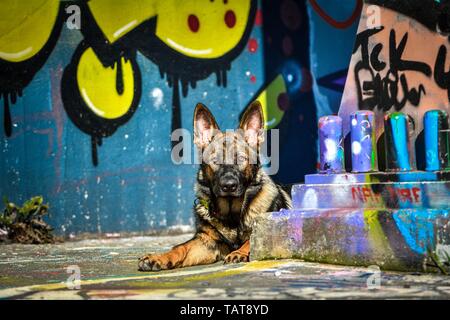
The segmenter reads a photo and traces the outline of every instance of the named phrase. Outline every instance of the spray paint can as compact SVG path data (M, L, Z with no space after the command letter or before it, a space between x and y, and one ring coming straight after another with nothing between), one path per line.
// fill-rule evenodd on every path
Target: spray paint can
M386 155L386 171L410 171L416 169L415 162L415 156L410 138L414 129L414 124L413 120L410 116L400 112L393 112L384 116L384 127Z
M423 121L424 129L425 155L425 170L430 171L446 170L450 169L449 142L449 118L447 113L443 110L429 110L424 115Z
M363 110L355 112L350 115L351 133L351 144L352 166L352 172L369 172L378 171L377 150L376 146L375 125L375 117L372 111Z
M319 119L319 142L320 164L319 173L339 173L344 172L345 167L344 162L343 137L342 119L338 116L324 116Z

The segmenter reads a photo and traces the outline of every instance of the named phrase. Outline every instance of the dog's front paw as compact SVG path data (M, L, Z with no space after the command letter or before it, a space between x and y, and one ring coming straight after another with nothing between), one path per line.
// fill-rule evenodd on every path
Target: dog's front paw
M248 262L249 260L249 256L248 254L238 250L232 252L225 257L224 262L226 264L231 263Z
M139 259L138 268L139 271L157 271L162 270L171 269L173 268L173 264L169 257L165 254L157 255L159 254L151 254L143 257Z

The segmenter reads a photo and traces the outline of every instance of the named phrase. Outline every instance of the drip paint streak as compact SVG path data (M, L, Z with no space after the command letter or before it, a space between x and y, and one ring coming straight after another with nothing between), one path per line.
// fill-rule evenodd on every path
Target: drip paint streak
M12 122L11 118L9 102L8 95L6 94L4 94L4 125L5 133L7 137L10 137L12 133Z
M181 108L180 101L179 82L176 78L172 80L173 82L172 109L172 132L173 132L177 129L181 128ZM176 141L172 141L172 149L178 142ZM183 156L182 152L184 151L182 149L180 155L181 156ZM167 77L170 78L172 77Z
M225 69L220 69L216 71L217 85L218 86L226 87L227 85L227 70Z
M101 146L102 144L102 137L92 136L91 137L92 161L94 166L98 166L98 147L96 146Z
M120 58L117 62L116 81L116 89L118 94L121 95L122 95L124 91L124 87L123 72L121 59Z
M169 87L173 89L172 102L172 121L171 128L172 132L177 129L181 128L181 113L180 90L184 98L188 95L189 85L195 90L197 83L197 79L189 79L185 77L178 74L174 74L170 72L165 70L161 65L159 68L160 77L163 79L166 78ZM215 72L217 80L217 86L227 87L227 73L231 68L231 64L227 64L221 68L217 69ZM172 148L179 142L176 141L172 141Z
M97 142L97 138L94 136L92 136L91 139L91 145L92 153L91 151L92 157L92 161L94 166L97 166L98 164L98 157Z

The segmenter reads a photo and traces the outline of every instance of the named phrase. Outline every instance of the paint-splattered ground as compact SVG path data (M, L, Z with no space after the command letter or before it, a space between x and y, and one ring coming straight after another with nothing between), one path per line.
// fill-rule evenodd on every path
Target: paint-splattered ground
M158 237L139 237L119 239L95 240L86 240L53 245L0 245L0 298L20 299L184 299L300 299L407 298L450 299L450 276L386 272L382 272L380 285L377 290L376 273L369 269L309 263L293 260L265 261L225 266L221 263L204 266L152 273L142 273L137 271L137 260L143 253L161 251L188 239L190 235ZM67 266L78 266L81 274L81 289L68 289L67 280L70 275L67 271ZM369 289L367 285L368 278L373 285L375 289Z

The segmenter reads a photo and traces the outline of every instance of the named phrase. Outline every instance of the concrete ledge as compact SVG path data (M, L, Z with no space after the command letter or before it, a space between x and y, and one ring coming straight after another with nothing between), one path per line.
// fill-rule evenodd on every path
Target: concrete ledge
M438 267L433 267L433 262L431 256L441 262L448 261L446 254L450 255L450 209L405 209L393 210L335 209L318 209L314 210L286 210L279 212L268 213L266 217L258 221L254 227L251 239L251 260L255 260L287 258L299 258L308 261L359 266L365 266L376 265L383 269L389 270L412 271L437 271Z
M324 174L320 174L322 173L305 175L305 184L337 184L360 183L383 182L402 182L435 181L450 181L450 171L409 171L407 172L379 172L357 173Z
M405 209L409 208L424 209L448 209L450 198L450 181L430 182L378 182L364 183L342 184L305 184L293 185L292 192L293 207L296 209L317 209L352 208L391 209Z

